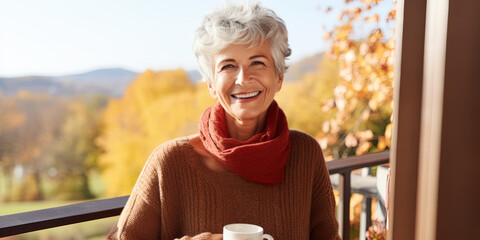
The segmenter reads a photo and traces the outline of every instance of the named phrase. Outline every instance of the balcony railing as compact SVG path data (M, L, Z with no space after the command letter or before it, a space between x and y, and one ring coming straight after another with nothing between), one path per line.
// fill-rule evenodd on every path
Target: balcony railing
M129 196L120 197L86 202L59 207L8 215L0 216L0 237L4 237L31 232L39 230L51 228L116 216L120 214ZM339 189L340 200L337 214L341 233L343 239L350 239L350 219L349 221L350 210L351 180L351 172L357 169L385 164L389 162L389 151L383 151L383 152L367 154L360 156L351 157L327 162L327 166L329 170L330 174L340 174Z

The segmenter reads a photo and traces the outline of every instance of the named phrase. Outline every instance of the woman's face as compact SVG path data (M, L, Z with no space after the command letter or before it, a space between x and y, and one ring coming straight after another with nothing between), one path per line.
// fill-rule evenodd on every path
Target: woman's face
M237 120L243 121L248 120L263 120L269 107L273 100L275 93L281 89L284 74L276 75L274 61L270 51L270 41L264 41L263 44L248 48L250 45L238 45L232 44L214 56L214 72L213 83L208 84L209 89L212 96L219 101L227 113Z

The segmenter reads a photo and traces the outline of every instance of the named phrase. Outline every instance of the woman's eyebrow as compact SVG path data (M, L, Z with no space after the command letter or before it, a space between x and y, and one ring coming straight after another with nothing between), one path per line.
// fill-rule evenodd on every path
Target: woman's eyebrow
M265 58L269 59L264 55L256 55L249 57L250 61L251 59L260 58Z
M220 60L222 61L218 62L218 64L222 64L228 62L235 62L235 60L233 59L223 59L225 60Z

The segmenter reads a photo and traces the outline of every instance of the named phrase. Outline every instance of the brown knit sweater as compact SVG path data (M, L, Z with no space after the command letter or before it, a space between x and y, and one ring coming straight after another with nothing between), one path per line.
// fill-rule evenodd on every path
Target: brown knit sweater
M290 131L290 138L292 147L285 171L285 179L282 184L269 187L249 181L231 172L216 172L209 169L203 162L186 137L173 140L160 145L149 158L116 225L106 239L156 239L169 240L178 238L185 239L212 239L212 233L222 233L224 225L232 223L248 223L263 226L264 232L271 235L277 240L312 239L339 239L337 222L335 218L335 203L329 176L320 147L312 137L302 132Z

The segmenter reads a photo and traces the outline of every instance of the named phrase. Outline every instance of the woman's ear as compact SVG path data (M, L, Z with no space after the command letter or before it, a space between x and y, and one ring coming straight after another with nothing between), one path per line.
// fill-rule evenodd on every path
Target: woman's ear
M211 82L207 80L207 85L211 96L215 99L217 99L217 94L215 89Z
M283 83L284 75L285 74L280 74L278 77L277 82L278 80L277 85L276 93L277 91L278 93L281 89Z

